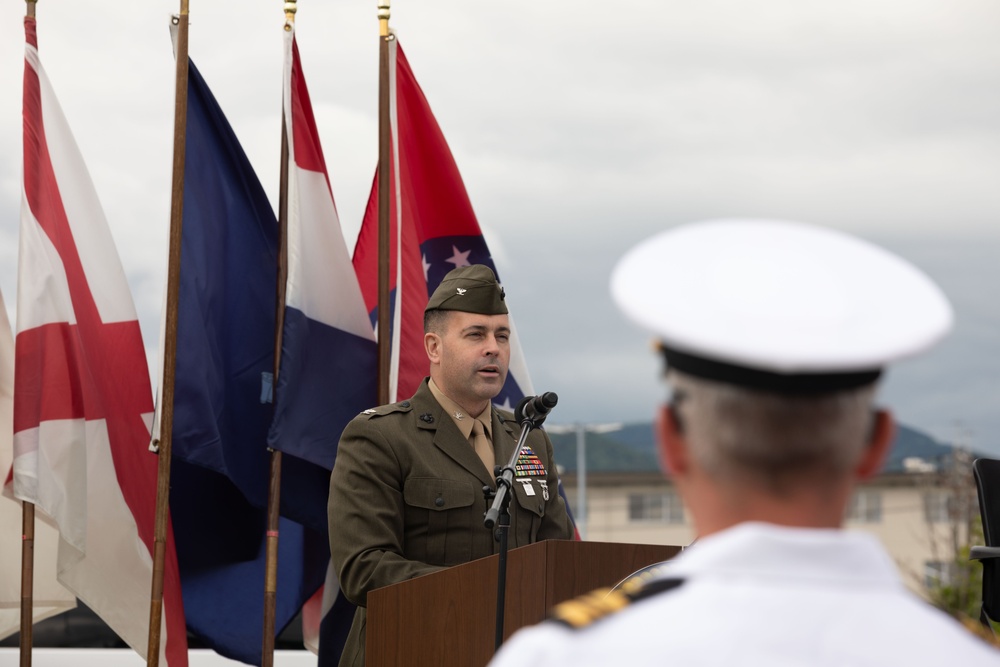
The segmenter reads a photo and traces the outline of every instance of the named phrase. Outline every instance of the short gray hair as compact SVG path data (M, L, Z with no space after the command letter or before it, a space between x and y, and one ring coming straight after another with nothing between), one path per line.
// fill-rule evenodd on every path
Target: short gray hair
M748 481L776 495L784 495L797 485L835 479L847 473L858 461L872 434L875 385L816 396L794 396L758 391L698 378L675 371L669 371L666 378L674 390L674 409L693 457L704 471L718 481Z
M447 321L453 311L445 310L434 309L424 312L424 333L432 333L443 334L447 327Z

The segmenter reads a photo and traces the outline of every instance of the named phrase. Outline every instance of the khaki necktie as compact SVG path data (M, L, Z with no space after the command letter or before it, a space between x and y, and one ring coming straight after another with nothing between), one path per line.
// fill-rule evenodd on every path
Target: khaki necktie
M491 475L493 474L494 462L494 455L492 445L489 439L486 435L483 423L477 418L473 423L472 433L471 435L473 447Z

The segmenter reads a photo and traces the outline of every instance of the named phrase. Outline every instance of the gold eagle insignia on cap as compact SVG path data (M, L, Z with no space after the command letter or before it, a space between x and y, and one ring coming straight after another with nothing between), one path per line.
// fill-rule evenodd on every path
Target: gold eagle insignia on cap
M485 265L474 264L453 269L445 276L429 298L425 308L425 312L436 310L452 310L489 315L507 314L508 310L505 303L505 294L491 268Z

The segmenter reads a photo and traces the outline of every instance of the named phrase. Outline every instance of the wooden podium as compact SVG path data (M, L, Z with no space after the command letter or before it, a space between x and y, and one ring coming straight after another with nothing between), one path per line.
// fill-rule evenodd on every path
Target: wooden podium
M368 594L366 665L372 667L413 665L479 667L487 664L494 654L498 556L494 555L373 591ZM516 629L542 621L553 605L600 587L612 587L627 576L648 565L669 559L680 551L680 547L668 546L550 540L508 551L504 624L505 641Z

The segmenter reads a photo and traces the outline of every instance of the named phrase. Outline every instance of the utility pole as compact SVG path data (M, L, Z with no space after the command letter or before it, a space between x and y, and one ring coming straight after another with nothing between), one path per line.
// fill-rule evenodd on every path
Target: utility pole
M570 425L546 425L545 429L553 433L569 433L575 431L577 449L576 453L577 465L576 471L577 483L577 493L576 512L574 518L577 530L582 540L586 538L588 515L587 507L586 456L586 433L608 433L623 429L623 424L619 422L598 424L586 424L582 422Z

